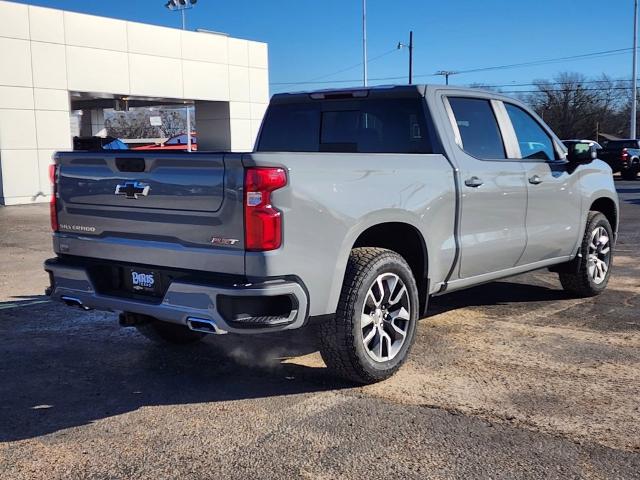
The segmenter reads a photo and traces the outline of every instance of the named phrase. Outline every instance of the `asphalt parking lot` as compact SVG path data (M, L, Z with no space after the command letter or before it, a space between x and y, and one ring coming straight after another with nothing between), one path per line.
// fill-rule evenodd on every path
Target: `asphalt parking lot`
M47 205L0 208L0 479L225 478L591 478L595 479L640 478L640 263L640 182L618 182L622 220L612 280L606 293L596 299L576 300L564 294L554 273L540 271L434 299L430 315L421 321L411 360L393 379L377 385L354 388L329 377L315 348L312 331L253 339L216 336L195 347L172 348L155 346L133 330L119 328L115 314L81 311L49 302L42 294L48 281L40 265L50 254Z

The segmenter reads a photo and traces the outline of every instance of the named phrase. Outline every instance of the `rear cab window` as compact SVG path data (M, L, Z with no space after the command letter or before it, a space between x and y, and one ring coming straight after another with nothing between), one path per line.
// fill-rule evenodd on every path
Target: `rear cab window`
M258 144L257 150L264 152L332 152L355 153L388 153L409 154L432 153L432 146L430 141L422 97L413 98L371 98L336 100L314 100L270 105L267 112Z

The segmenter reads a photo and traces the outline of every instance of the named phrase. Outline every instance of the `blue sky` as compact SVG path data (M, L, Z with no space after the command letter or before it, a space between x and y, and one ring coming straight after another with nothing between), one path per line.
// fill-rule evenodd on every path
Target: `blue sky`
M408 31L413 29L415 37L415 75L429 75L438 70L465 70L498 65L513 64L631 47L633 0L469 0L368 0L369 58L387 54L369 63L369 75L371 79L406 75L409 54L405 51L393 51L399 40L408 41ZM229 33L233 36L269 42L271 92L349 85L350 83L290 85L275 85L284 82L354 80L361 79L362 65L335 75L330 74L361 63L361 0L236 0L232 1L200 0L195 9L188 12L188 29L202 28ZM631 52L621 54L527 67L464 74L452 78L452 83L517 84L550 77L561 71L576 71L592 77L605 73L615 78L629 79L631 75ZM76 0L36 0L20 2L161 25L180 27L179 14L165 10L163 0L110 1ZM423 76L415 80L426 83L441 83L443 78ZM400 83L385 80L370 83Z

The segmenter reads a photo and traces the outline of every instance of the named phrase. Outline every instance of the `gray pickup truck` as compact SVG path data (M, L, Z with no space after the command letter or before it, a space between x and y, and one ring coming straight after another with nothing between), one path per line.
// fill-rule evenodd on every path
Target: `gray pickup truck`
M165 342L185 344L197 341L207 334L257 334L295 329L316 323L321 353L328 367L341 376L359 383L377 382L392 375L405 360L414 341L417 321L425 314L429 297L545 267L559 273L563 288L579 296L599 295L608 283L618 223L618 202L609 165L597 160L591 146L578 144L568 151L543 121L521 102L495 93L439 86L400 86L276 95L272 99L253 153L89 152L57 152L51 171L54 188L51 210L55 256L44 264L51 278L50 297L73 306L119 312L121 324L138 328L146 335Z

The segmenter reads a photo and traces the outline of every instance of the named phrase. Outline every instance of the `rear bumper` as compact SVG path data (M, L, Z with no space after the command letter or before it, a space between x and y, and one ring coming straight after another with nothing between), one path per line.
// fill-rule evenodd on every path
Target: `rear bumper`
M88 309L118 312L128 312L151 316L157 319L186 326L189 320L204 320L214 322L219 333L256 334L300 328L305 324L308 316L308 296L302 284L296 281L285 279L267 279L258 283L238 283L221 285L188 281L173 280L162 297L151 301L107 295L98 291L87 267L66 263L57 258L45 261L44 269L50 274L51 286L48 293L52 299L78 305ZM260 306L260 299L265 299L266 303L275 298L290 298L291 303L286 313L280 313L276 319L271 312L255 312L256 304ZM241 314L243 299L250 305L251 316ZM228 307L230 301L235 302L238 308Z

